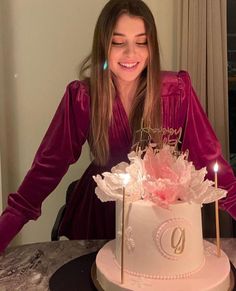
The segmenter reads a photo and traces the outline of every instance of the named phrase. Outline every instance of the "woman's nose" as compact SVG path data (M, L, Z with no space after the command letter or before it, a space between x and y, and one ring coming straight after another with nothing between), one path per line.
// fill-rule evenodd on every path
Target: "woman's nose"
M133 44L127 44L125 51L126 55L134 55L136 52L135 45Z

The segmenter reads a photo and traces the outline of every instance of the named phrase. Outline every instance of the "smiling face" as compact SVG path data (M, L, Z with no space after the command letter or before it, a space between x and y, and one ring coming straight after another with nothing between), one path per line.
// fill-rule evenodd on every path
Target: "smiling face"
M142 71L146 68L149 55L148 49L147 38L144 22L141 18L133 16L126 14L122 14L118 19L113 33L110 52L108 61L110 70L111 70L115 78L115 82L119 85L136 81L139 77Z

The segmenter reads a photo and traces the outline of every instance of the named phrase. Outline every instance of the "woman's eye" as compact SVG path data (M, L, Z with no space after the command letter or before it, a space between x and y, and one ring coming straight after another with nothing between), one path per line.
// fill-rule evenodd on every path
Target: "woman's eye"
M142 46L147 45L147 41L143 41L145 42L136 42L137 45L141 45Z
M124 41L114 41L113 39L112 44L112 45L117 46L123 46L127 43ZM144 41L136 41L136 45L141 46L146 46L147 45L147 41L146 40Z
M120 46L124 44L124 42L120 42L112 41L112 45Z

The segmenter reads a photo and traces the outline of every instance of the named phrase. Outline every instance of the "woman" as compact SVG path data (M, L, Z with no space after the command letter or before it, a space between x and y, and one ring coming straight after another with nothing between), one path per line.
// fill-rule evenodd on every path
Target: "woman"
M81 152L82 145L88 140L93 161L83 175L72 194L67 206L60 233L71 239L80 239L95 238L109 239L114 238L115 219L113 202L101 203L94 193L95 184L91 176L106 171L119 162L127 160L127 154L135 140L136 132L140 127L141 122L153 128L161 127L178 129L183 127L182 142L182 150L189 149L191 159L197 168L207 166L209 171L208 178L213 178L212 165L216 159L220 165L223 177L219 180L219 185L229 191L227 198L221 201L221 207L229 212L232 216L236 217L236 181L230 167L221 156L220 146L192 88L187 72L171 73L161 73L160 68L159 53L155 23L149 8L140 0L112 0L107 3L99 16L95 30L91 56L86 59L82 67L82 74L90 67L90 77L82 81L75 81L69 84L63 98L47 132L37 152L31 168L17 192L9 195L8 205L0 218L0 251L3 251L10 241L29 219L35 219L39 217L43 200L52 192L68 169L69 165L77 161Z

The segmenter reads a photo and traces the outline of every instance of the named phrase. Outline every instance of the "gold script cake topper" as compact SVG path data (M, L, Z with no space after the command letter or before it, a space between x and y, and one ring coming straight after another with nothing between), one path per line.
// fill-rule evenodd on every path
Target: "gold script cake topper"
M171 146L174 150L174 151L178 151L178 147L181 142L182 133L182 129L181 127L176 129L172 128L154 128L154 129L149 126L147 127L143 127L143 121L142 121L140 129L136 131L135 137L135 141L132 147L136 152L141 149L142 150L144 149L151 144L155 144L155 148L159 149L163 148L163 144Z

